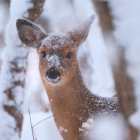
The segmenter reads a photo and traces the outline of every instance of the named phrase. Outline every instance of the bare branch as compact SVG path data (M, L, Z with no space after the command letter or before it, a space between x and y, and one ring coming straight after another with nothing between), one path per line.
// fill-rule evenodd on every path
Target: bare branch
M29 116L31 128L33 140L35 140L34 131L34 129L32 123L31 114L29 108L28 109Z
M51 118L53 118L53 116L50 116L40 121L33 125L33 127L35 127L41 123Z

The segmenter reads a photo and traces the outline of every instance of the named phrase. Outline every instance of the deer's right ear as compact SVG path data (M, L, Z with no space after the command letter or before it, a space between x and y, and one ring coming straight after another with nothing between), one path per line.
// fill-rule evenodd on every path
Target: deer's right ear
M24 44L28 46L37 48L39 45L42 39L43 39L47 36L44 30L42 30L39 26L32 22L28 20L24 19L18 19L16 23L18 34L18 35L20 39Z
M88 35L90 27L93 21L94 17L93 15L91 16L78 26L75 27L72 31L68 32L68 35L76 45L78 48L80 44L84 42Z

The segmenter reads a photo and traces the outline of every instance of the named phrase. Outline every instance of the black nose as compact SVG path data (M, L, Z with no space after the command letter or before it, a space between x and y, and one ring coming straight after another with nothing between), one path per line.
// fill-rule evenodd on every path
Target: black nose
M49 69L47 73L48 78L51 79L56 79L59 75L60 77L60 73L58 69L54 67L53 67Z

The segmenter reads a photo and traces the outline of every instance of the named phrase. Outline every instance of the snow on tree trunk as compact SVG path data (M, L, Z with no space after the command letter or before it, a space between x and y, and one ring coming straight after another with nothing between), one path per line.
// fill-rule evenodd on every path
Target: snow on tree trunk
M115 51L117 51L118 57L117 64L116 62L114 66L113 64L113 71L115 80L115 84L119 99L120 108L125 119L126 119L126 123L128 123L129 128L130 132L128 137L130 137L127 139L134 140L135 140L137 136L137 131L130 125L129 120L128 122L130 116L135 112L136 108L133 83L131 73L130 75L131 71L128 75L127 70L129 68L131 68L132 67L126 64L129 64L130 59L126 59L125 55L129 48L127 48L126 46L127 46L128 43L125 38L127 36L128 30L125 30L123 29L125 21L127 22L129 15L125 14L128 9L127 10L126 4L128 7L131 5L121 2L120 3L116 1L102 2L94 1L95 6L96 4L96 9L99 15L100 21L100 23L105 39L108 39L108 36L113 43L114 48L115 47L117 47ZM117 11L117 8L122 8L121 11ZM115 35L113 34L114 29L115 31ZM128 26L130 27L133 25L131 24ZM124 36L122 36L122 34L127 34ZM116 7L116 2L117 4L118 7ZM118 16L120 18L117 20ZM126 48L121 47L124 46L125 46ZM125 16L125 20L124 18ZM121 26L122 24L122 28Z
M125 1L121 2L116 0L112 1L109 1L110 6L112 10L113 11L111 11L114 18L114 22L115 28L114 35L117 41L123 46L124 52L124 57L126 61L127 65L126 69L127 73L131 79L133 83L132 88L133 86L133 93L129 94L123 95L125 100L127 99L126 103L126 109L130 110L130 111L125 113L127 113L128 122L132 115L136 110L137 108L137 114L136 112L134 119L133 117L132 125L133 125L139 130L140 130L140 126L138 125L140 116L139 117L140 103L140 80L139 74L138 74L140 70L140 58L138 53L140 50L140 46L139 48L140 42L139 38L140 34L140 30L139 26L140 20L139 14L140 10L140 1L137 0L133 2L131 1ZM137 130L136 130L132 128L131 130L132 130L130 135L132 135L131 139L135 140L136 138L137 140ZM130 88L128 83L126 88ZM129 13L128 11L131 9L131 10ZM119 11L117 10L118 8L119 10ZM117 18L120 17L119 19Z
M9 16L9 3L6 1L0 1L0 56L4 45L4 30L6 26L7 21ZM0 60L0 72L1 70L1 65L2 61L1 63L1 57Z
M11 0L10 7L10 19L7 26L5 39L6 41L6 45L2 53L2 65L0 79L1 79L0 84L0 131L0 136L2 140L16 140L20 139L22 124L23 117L22 113L23 109L22 107L24 99L24 86L26 71L27 61L28 49L24 47L18 38L16 28L16 19L20 17L31 19L31 20L36 22L42 11L43 3L44 5L44 0L15 0Z

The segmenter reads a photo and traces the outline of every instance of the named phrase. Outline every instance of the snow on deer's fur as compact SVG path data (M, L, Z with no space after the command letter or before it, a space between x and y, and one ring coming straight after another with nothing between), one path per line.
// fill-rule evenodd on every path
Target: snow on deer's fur
M88 34L90 26L93 20L93 16L92 16L86 20L79 26L68 32L61 35L55 34L48 34L37 25L36 24L24 19L17 19L17 28L19 37L23 43L30 47L33 47L37 49L39 57L39 68L43 83L49 98L52 110L56 124L64 140L87 140L87 139L83 132L78 130L82 129L82 124L87 121L87 119L99 112L111 112L113 113L118 111L118 106L116 97L108 98L99 97L91 93L86 87L83 81L80 71L77 58L77 53L80 46L86 38Z

